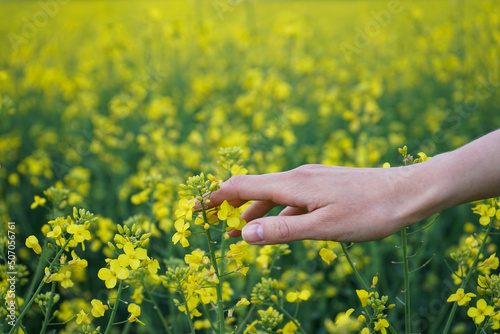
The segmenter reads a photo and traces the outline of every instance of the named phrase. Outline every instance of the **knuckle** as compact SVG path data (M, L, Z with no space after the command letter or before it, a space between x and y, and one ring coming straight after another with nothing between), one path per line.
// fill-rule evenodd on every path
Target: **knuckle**
M303 165L293 169L289 172L292 177L309 177L313 175L317 169L318 165L310 164L306 164L308 165Z
M232 188L237 192L235 193L239 193L239 189L240 189L243 182L243 180L245 176L243 175L237 175L233 176L227 181L231 187Z
M290 171L290 176L296 178L300 178L305 177L305 178L309 177L313 174L314 166L315 165L307 164L306 165L302 165Z
M241 184L242 180L242 178L245 176L243 175L235 175L233 176L228 180L230 184L237 186L237 185Z
M286 241L291 239L292 233L289 225L286 220L282 217L277 216L273 227L276 240L277 241Z

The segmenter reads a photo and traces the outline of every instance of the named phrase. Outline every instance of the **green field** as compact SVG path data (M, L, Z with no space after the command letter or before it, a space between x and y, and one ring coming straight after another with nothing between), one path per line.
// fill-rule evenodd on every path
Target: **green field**
M306 333L351 333L368 327L370 332L405 332L403 270L401 264L400 234L379 241L346 246L363 280L370 283L375 275L379 283L373 289L396 307L379 311L364 306L355 291L363 288L343 252L342 246L322 241L293 242L288 247L243 245L237 238L219 242L225 249L209 252L202 227L192 222L188 248L172 243L179 200L178 186L191 176L211 173L220 181L232 176L231 165L245 166L249 174L279 172L309 163L361 167L398 166L404 164L397 149L406 145L415 158L420 151L432 156L455 148L500 127L500 14L497 1L255 1L233 0L149 1L39 1L0 1L0 256L1 296L8 299L9 227L15 226L17 317L21 317L25 332L82 333L87 317L93 332L99 326L102 333L192 332L209 333L219 330L220 308L223 303L226 333L251 326L265 334L261 311L273 306L284 318L271 332L291 333L298 322ZM473 271L464 291L477 294L470 306L485 297L495 312L479 325L467 315L467 306L459 307L450 323L455 332L494 331L500 306L494 294L483 297L478 294L478 276L490 274L490 267L470 268L485 235L470 204L443 211L432 226L408 238L411 268L424 267L411 275L411 332L442 333L453 305L446 299L457 291L461 282L456 277ZM118 247L115 253L108 242L117 243L117 224L150 234L147 246L133 240L134 247L147 249L148 259L158 261L159 272L148 271L146 259L115 287L108 288L98 274L101 268L111 268L104 259L116 259L125 249ZM243 265L250 268L248 275L230 274L220 284L225 301L217 303L216 288L207 284L202 268L211 271L209 262L191 272L183 283L184 295L165 278L168 268L187 268L184 256L199 248L209 255L219 254L218 267L234 270L238 264L224 254L235 243L244 248ZM64 250L64 243L76 237L66 229L75 223L90 232L90 238L71 247L89 265L81 270L58 258L63 254L72 260L71 249ZM276 279L273 299L234 308L241 298L251 299L252 288L264 277ZM219 149L238 146L243 152L233 163L221 167ZM118 291L123 301L140 305L142 325L134 321L125 303L113 304ZM482 261L497 251L498 236L493 234L484 242ZM100 219L85 226L86 218L73 218L73 207L93 212ZM91 316L93 298L110 304L103 317ZM300 304L287 301L287 293L308 290L311 296ZM39 256L26 246L25 240L34 234L44 250ZM2 308L0 332L10 332L9 309ZM55 276L40 285L40 296L26 309L43 278L45 266ZM327 265L318 253L324 248L335 252L339 257ZM201 313L190 322L181 297L191 300L190 312ZM375 324L386 316L391 327L381 330ZM461 264L450 257L451 252L462 254ZM53 236L57 225L62 229L62 237ZM365 311L366 323L356 318ZM415 226L412 230L425 226L430 220ZM205 301L201 291L213 298ZM353 307L350 317L344 313Z

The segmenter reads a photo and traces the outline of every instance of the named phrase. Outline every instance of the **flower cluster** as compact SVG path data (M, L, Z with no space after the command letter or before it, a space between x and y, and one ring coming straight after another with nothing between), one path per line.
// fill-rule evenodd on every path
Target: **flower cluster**
M480 216L479 221L484 230L481 234L475 237L471 235L465 239L465 244L450 254L451 258L457 262L459 268L454 273L455 283L460 285L456 292L450 295L447 302L455 302L459 306L468 308L467 315L472 318L478 330L484 331L489 327L494 330L500 329L500 277L496 274L491 274L491 270L497 270L499 266L499 260L495 253L491 254L488 258L484 258L483 253L489 242L490 233L493 226L498 224L490 218L495 217L499 220L500 205L499 198L495 198L479 204L472 208L472 211ZM477 278L477 286L475 292L464 292L468 282L473 274L479 274ZM476 306L471 306L472 298L479 298L476 302Z
M358 317L358 321L364 326L361 332L364 333L371 333L373 331L385 334L387 333L387 328L390 326L385 312L397 306L394 304L387 305L388 301L388 296L380 296L377 291L369 291L361 289L362 290L355 290L358 297L364 310ZM378 277L374 276L371 289L375 288L378 281ZM348 311L345 313L352 313L353 309ZM371 310L366 307L370 306Z
M227 229L242 229L245 205L229 201L215 208L210 201L211 194L224 181L236 175L278 172L311 162L338 166L377 167L384 161L397 161L393 147L400 147L403 164L421 162L438 152L458 147L498 126L498 36L500 17L495 0L464 1L457 20L455 2L436 2L430 12L426 1L398 6L398 1L360 6L347 2L337 18L331 19L338 10L336 2L291 2L285 6L269 1L144 1L140 3L96 2L1 2L3 17L0 68L0 299L16 305L15 315L20 317L14 332L67 333L146 332L151 328L163 332L237 332L249 331L315 332L322 323L328 332L403 330L404 304L380 318L362 313L372 324L357 320L361 309L355 289L387 295L401 294L399 268L390 262L400 258L402 247L397 235L376 243L346 245L323 241L298 241L288 245L256 247L226 236ZM498 205L494 200L474 204L480 222L461 225L457 218L469 220L460 207L442 213L438 228L427 228L422 235L431 242L419 248L418 234L409 234L406 258L419 269L434 253L439 262L443 251L460 240L451 265L458 296L451 299L458 310L450 324L472 330L475 324L488 331L497 311L493 283L496 274ZM432 300L440 299L446 281L442 269L432 265L411 276L412 315ZM251 290L263 278L277 280L274 296L259 305L251 303ZM180 286L165 273L178 268L190 268ZM3 306L0 310L0 332L11 332L6 310ZM376 273L382 282L376 291L360 282ZM470 306L482 311L486 318L479 324L473 320L466 314ZM72 207L96 213L97 221L72 215ZM16 272L16 296L9 295L8 272ZM432 322L438 332L445 325L446 317ZM42 27L48 17L52 28ZM193 318L184 314L191 309Z

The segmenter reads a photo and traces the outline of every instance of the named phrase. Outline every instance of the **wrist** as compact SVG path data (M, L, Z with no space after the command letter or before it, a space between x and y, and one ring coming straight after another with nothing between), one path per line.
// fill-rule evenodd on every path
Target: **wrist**
M401 220L408 226L423 220L451 206L459 204L459 200L456 196L456 191L453 180L453 173L446 164L446 153L435 157L427 161L408 166L398 167L397 176L395 180L398 189L402 189L398 194L403 200L403 207Z
M464 176L460 170L462 166L453 161L452 152L448 152L436 156L427 161L410 166L411 170L412 180L414 180L416 185L414 190L417 194L415 204L412 208L414 217L419 221L429 217L447 208L467 202L463 197L464 191L460 189L460 185L463 179L458 179Z

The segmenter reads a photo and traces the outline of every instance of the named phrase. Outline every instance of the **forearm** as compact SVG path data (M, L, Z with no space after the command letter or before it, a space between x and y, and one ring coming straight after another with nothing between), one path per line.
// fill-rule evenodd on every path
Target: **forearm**
M484 198L500 196L500 129L457 150L439 155L425 162L403 167L387 168L354 168L319 165L306 165L287 172L261 175L245 175L235 176L221 185L220 189L211 195L211 205L219 205L225 200L236 206L250 200L254 201L241 217L249 223L242 230L243 238L249 243L262 245L280 243L304 239L330 240L356 242L381 239L405 227L429 217L435 213L452 206ZM265 216L272 208L283 205L287 207L277 216ZM237 231L231 236L239 236Z
M441 154L426 162L421 164L415 171L422 182L421 189L426 197L428 210L435 212L457 205L477 200L500 196L500 130L496 130L456 150Z

